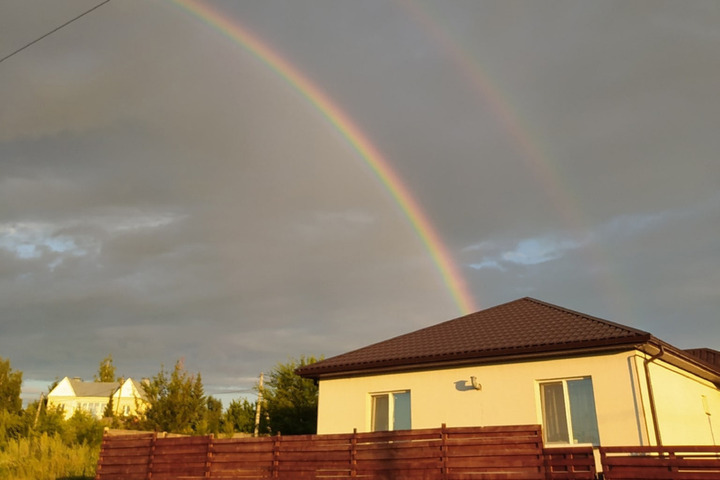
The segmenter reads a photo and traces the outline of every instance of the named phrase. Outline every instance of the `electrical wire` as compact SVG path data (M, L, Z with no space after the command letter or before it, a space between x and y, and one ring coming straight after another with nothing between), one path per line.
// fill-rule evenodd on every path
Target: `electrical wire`
M88 14L106 4L110 2L110 0L104 0L104 1L70 20L45 34L38 38L32 41L13 52L6 56L0 59L0 63L1 63L17 54L38 42L58 31L72 23L82 17Z

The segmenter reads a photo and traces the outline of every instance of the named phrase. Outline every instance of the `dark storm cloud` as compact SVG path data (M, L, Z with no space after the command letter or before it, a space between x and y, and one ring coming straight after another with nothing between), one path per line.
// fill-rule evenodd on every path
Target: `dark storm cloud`
M29 378L46 382L65 375L91 376L100 360L111 352L122 375L149 376L183 356L189 369L201 371L211 394L229 386L248 386L259 372L299 354L331 355L457 316L458 312L432 261L395 201L338 131L291 85L238 44L173 3L112 2L0 65L0 352ZM717 194L720 108L716 87L720 71L720 15L714 2L387 2L302 1L216 3L223 14L245 26L316 83L367 135L415 195L459 265L479 306L486 307L527 295L644 329L680 347L720 347L717 324L720 202ZM93 5L81 2L17 2L0 19L0 57Z

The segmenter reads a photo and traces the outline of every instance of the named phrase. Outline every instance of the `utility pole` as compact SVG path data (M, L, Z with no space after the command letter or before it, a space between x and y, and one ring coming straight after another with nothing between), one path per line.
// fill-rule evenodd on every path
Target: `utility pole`
M38 403L38 407L36 412L33 424L33 429L35 429L37 425L38 419L43 403L44 396L44 392L41 392L40 397L40 399Z
M259 431L260 416L261 412L261 408L263 397L263 383L264 375L261 371L259 378L258 391L258 397L256 405L256 410L254 432L254 437L258 437Z

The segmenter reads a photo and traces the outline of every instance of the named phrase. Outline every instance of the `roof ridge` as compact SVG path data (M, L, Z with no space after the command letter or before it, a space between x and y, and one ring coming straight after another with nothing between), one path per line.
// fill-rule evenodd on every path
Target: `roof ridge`
M631 327L615 322L570 309L568 308L553 304L530 297L524 297L518 300L527 300L540 305L583 318L618 328L633 333L643 335L651 335L649 332Z

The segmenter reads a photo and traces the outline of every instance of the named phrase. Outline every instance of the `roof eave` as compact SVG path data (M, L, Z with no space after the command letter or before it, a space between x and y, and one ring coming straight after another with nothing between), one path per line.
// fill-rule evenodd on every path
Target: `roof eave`
M462 354L451 354L444 356L421 357L410 359L401 359L370 363L363 365L341 365L323 368L307 368L317 365L312 365L296 370L297 374L303 377L317 380L400 372L481 364L527 360L532 360L569 355L575 356L633 349L639 344L643 344L651 338L650 333L626 338L573 343L526 347L479 352L469 352Z
M689 372L712 383L720 390L720 369L714 365L704 361L697 357L652 336L651 339L643 346L647 347L644 350L646 354L655 355L665 353L658 358L665 361L670 364Z

